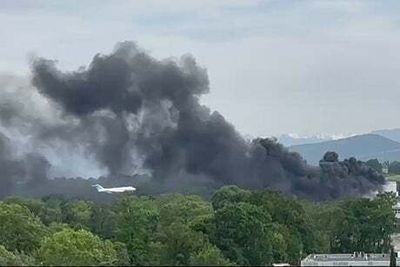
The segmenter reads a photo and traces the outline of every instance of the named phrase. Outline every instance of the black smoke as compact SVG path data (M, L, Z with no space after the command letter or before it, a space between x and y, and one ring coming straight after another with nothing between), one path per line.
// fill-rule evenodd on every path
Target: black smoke
M330 196L333 198L337 198L343 195L343 189L334 185L340 184L345 188L347 195L351 195L354 192L359 192L366 194L370 188L374 188L377 182L384 183L384 178L377 171L369 167L363 162L358 160L353 157L340 161L337 152L326 152L322 160L320 160L319 164L321 171L321 178L325 183L326 185L330 185Z
M117 45L113 53L109 55L96 55L88 67L72 72L64 72L58 69L55 61L36 59L32 64L32 83L37 93L54 105L55 123L50 123L35 117L35 123L13 105L0 110L0 117L3 123L17 129L23 128L21 122L28 122L32 143L56 147L61 143L72 149L81 148L87 156L93 156L101 165L107 169L110 176L126 175L131 176L139 171L149 173L154 184L164 185L170 191L181 184L186 183L207 182L216 187L226 184L235 184L252 189L267 188L281 191L290 195L315 199L330 199L348 195L359 195L378 188L383 181L380 177L368 171L350 171L352 163L344 169L340 167L325 168L323 164L318 168L312 168L296 153L290 152L273 139L256 139L252 141L245 140L223 116L215 111L211 111L199 102L200 96L209 92L209 83L206 70L198 65L192 56L184 56L179 59L156 60L129 41ZM39 177L46 175L50 165L44 157L36 153L34 157L30 156L30 164L24 163L25 169L31 171L30 180L42 182Z
M0 133L0 198L11 194L15 177L18 175L18 163L10 159L10 153L11 149L9 146L9 142L7 138Z
M19 157L14 157L12 150L13 150L7 137L0 133L0 199L13 193L15 188L18 183L24 183L32 187L45 183L48 178L48 169L50 168L50 164L44 156L34 153L29 153Z

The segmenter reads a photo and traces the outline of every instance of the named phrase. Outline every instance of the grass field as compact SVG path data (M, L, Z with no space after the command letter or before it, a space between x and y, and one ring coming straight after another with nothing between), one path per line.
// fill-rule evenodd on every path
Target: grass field
M400 182L400 175L389 175L391 176L387 176L386 179L389 181L396 181Z

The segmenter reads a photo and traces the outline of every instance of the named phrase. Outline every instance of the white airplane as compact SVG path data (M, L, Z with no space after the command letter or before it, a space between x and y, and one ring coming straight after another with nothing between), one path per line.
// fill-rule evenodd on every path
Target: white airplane
M104 188L100 185L98 184L94 184L96 185L91 185L96 188L98 192L115 193L120 193L125 192L134 191L137 189L131 186L121 187L108 188Z

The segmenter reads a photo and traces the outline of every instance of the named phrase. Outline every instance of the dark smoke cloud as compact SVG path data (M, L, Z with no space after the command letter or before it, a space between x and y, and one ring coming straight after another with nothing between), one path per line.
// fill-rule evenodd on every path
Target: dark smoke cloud
M8 139L4 135L0 133L0 198L10 194L13 189L13 185L15 177L18 173L18 166L17 162L9 159L11 150Z
M312 168L296 153L292 153L272 139L245 140L222 115L200 104L199 97L209 91L208 77L205 69L201 68L191 56L184 56L179 59L156 60L129 41L118 45L111 55L96 55L88 67L72 72L64 72L58 69L54 60L36 59L32 65L32 82L38 94L48 100L54 111L51 118L43 119L21 111L18 105L12 104L0 109L0 118L4 127L29 130L34 147L65 145L73 149L82 149L86 156L92 156L109 171L110 176L132 175L140 171L149 172L153 178L153 184L163 184L169 191L177 188L179 183L211 182L215 187L225 184L236 184L249 188L266 188L280 190L289 195L319 199L330 199L348 195L359 195L378 188L383 181L376 173L372 173L361 163L338 163L333 167ZM39 153L27 155L22 164L31 181L43 182L40 177L46 176L51 164Z
M0 199L11 194L14 190L17 183L25 183L31 186L36 186L45 183L48 178L48 169L50 168L50 164L44 156L36 153L30 153L20 157L13 156L12 149L8 138L0 132Z
M47 159L43 155L36 153L29 153L22 158L22 163L24 167L25 180L29 183L27 184L34 185L41 184L46 182L48 178L48 172L51 166L51 165Z

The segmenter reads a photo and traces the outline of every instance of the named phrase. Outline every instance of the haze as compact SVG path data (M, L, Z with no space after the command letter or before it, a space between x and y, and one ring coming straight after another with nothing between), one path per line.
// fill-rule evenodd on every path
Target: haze
M97 52L110 53L117 41L134 40L156 58L162 58L190 53L195 57L199 64L207 69L210 82L210 93L200 100L212 109L217 110L243 134L253 136L266 136L293 133L300 135L345 135L368 132L377 129L398 127L399 103L400 96L398 75L400 68L399 2L394 1L175 1L20 1L2 0L0 8L0 34L2 42L0 48L0 72L23 76L30 76L29 61L33 55L59 60L59 67L64 70L72 70L89 62Z

